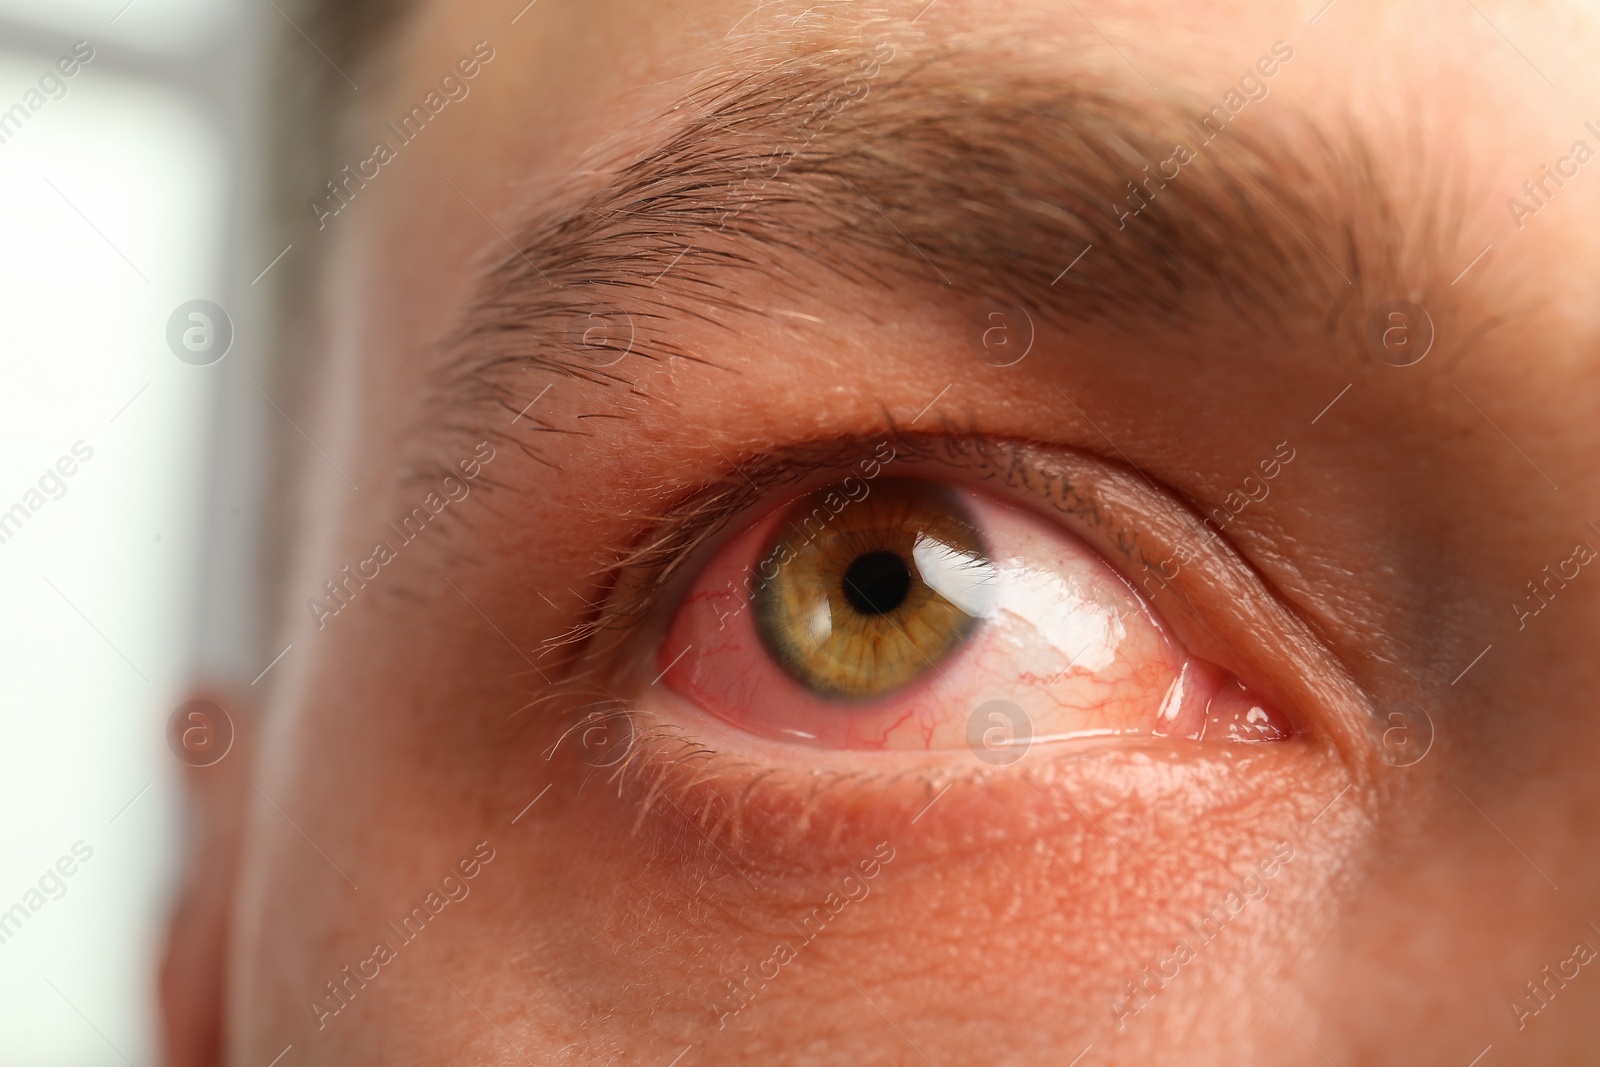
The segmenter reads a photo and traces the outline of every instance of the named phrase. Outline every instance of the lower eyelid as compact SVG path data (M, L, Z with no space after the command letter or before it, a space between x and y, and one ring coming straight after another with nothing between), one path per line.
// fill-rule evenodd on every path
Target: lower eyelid
M691 734L650 712L634 711L631 750L616 766L581 770L606 782L606 789L587 794L605 806L612 833L636 839L648 850L672 856L689 878L716 879L739 891L747 882L830 871L870 853L875 842L891 840L907 864L935 860L943 862L1049 837L1059 848L1064 836L1082 840L1074 855L1104 847L1103 829L1133 818L1138 834L1165 848L1183 849L1206 834L1211 820L1254 825L1259 832L1296 837L1327 800L1352 783L1345 765L1324 748L1301 744L1273 745L1270 759L1251 746L1204 747L1158 739L1077 743L1003 771L960 769L922 759L887 771L872 755L819 750L800 752L780 742L738 740L713 723Z

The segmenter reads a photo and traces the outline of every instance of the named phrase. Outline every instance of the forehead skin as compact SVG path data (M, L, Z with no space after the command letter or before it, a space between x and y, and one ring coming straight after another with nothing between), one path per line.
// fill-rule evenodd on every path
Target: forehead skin
M1259 107L1354 123L1400 174L1433 168L1459 179L1461 268L1487 243L1471 300L1515 292L1514 316L1475 343L1402 371L1294 344L1263 352L1239 329L1142 338L1151 360L1122 359L1134 341L1102 327L1067 336L1012 376L978 376L964 341L969 311L928 284L870 287L798 262L790 291L753 277L726 283L749 304L791 312L719 328L685 317L678 334L717 366L674 365L664 407L623 404L612 387L528 372L527 399L554 382L540 406L536 457L506 446L511 417L484 407L460 415L468 437L502 442L472 521L402 557L390 600L362 599L319 632L303 611L270 708L235 915L226 1033L232 1063L266 1063L292 1043L291 1063L662 1063L1028 1063L1161 1063L1465 1063L1491 1042L1502 1062L1562 1062L1593 1043L1600 979L1568 981L1524 1027L1508 1004L1581 941L1600 946L1584 907L1600 890L1596 835L1600 581L1583 572L1523 628L1511 606L1581 539L1600 546L1595 329L1600 169L1585 168L1519 230L1504 203L1586 133L1596 31L1587 9L1336 2L1315 21L1288 5L958 4L882 8L724 3L563 3L463 3L425 4L363 94L363 129L400 115L481 39L497 54L456 102L334 221L324 447L356 486L314 472L317 513L290 596L298 605L414 501L404 473L444 349L514 236L559 187L575 198L652 141L699 78L836 38L855 48L888 37L907 58L953 41L970 55L1216 101L1280 38L1296 48ZM851 835L885 806L917 813L927 796L888 785L822 807L844 829L807 859L759 837L720 855L654 816L636 820L613 787L545 753L560 735L557 717L513 716L540 691L525 655L581 618L600 556L624 534L630 501L677 476L719 477L729 457L911 421L948 382L948 417L965 429L1116 453L1200 499L1219 499L1281 439L1305 456L1237 535L1252 559L1379 709L1410 701L1430 710L1438 749L1404 772L1330 746L1241 761L1222 784L1112 756L1060 772L1077 806L1043 805L1035 794L952 791L919 833L905 818L874 891L724 1030L706 1005L727 993L714 979L767 956L778 923L819 901L877 839ZM1296 850L1269 892L1122 1031L1106 1006L1170 947L1178 923L1219 901L1280 840ZM496 850L470 890L320 1029L310 1003L483 840Z

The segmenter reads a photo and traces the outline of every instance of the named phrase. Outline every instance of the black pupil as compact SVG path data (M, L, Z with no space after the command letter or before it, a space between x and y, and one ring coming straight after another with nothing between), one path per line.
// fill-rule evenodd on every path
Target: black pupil
M872 551L857 557L846 570L843 582L845 597L857 611L867 615L882 615L893 611L905 601L911 585L911 571L902 556L892 551Z

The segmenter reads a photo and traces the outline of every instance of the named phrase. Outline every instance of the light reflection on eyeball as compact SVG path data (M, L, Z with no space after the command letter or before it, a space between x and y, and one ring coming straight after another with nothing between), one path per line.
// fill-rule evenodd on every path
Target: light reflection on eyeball
M1037 743L1121 735L1240 742L1282 740L1294 732L1282 714L1224 670L1189 655L1133 587L1089 546L1057 524L979 491L913 478L883 478L853 499L831 486L765 516L727 545L705 568L679 606L656 656L663 680L679 697L733 726L761 737L835 749L954 750L966 747L969 710L987 701L1007 699L1026 711Z

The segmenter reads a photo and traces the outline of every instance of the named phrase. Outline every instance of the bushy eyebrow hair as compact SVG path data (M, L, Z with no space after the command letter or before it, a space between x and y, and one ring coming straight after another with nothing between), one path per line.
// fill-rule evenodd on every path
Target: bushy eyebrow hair
M634 150L578 195L552 194L510 237L516 248L486 268L439 368L427 427L456 424L478 403L519 411L530 369L599 383L632 381L641 360L687 359L715 363L715 354L687 349L673 325L689 315L732 327L740 314L763 314L735 296L734 272L756 273L778 288L803 286L795 263L816 265L865 287L920 287L935 301L991 297L1056 324L1099 322L1117 330L1174 330L1217 312L1280 337L1314 332L1359 346L1364 314L1377 302L1401 297L1426 305L1440 324L1466 303L1449 278L1459 264L1463 198L1417 159L1385 160L1348 120L1326 127L1274 101L1241 112L1139 88L1086 66L1072 73L997 66L991 58L955 49L897 57L881 46L810 49L752 72L709 76L675 108L617 139ZM612 337L598 352L579 341L585 322L611 323ZM531 417L511 439L536 453L532 431L556 429ZM1178 165L1179 144L1194 158Z

